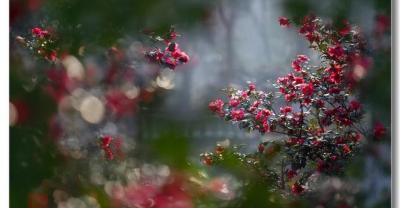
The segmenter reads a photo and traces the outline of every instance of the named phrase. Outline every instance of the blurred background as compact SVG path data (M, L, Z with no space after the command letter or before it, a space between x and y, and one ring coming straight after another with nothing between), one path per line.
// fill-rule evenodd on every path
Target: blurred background
M195 207L251 207L263 201L269 193L257 192L260 187L254 185L254 190L241 190L238 178L226 171L204 167L199 160L199 154L213 149L216 143L246 144L244 151L254 151L258 143L266 138L256 133L248 133L212 116L207 107L210 101L222 95L222 89L228 86L245 87L247 81L255 82L259 88L270 89L276 78L289 72L292 59L300 53L311 57L314 63L318 63L318 54L308 48L306 41L298 35L294 25L287 29L280 28L278 21L280 15L299 20L310 12L329 22L337 22L347 18L352 25L357 25L367 40L371 62L365 69L357 92L367 111L367 121L380 121L390 130L391 108L391 2L387 0L332 0L327 1L307 0L255 0L249 1L229 0L153 0L82 1L78 0L10 0L10 195L11 207L135 207L134 203L115 204L115 187L128 186L130 181L146 179L156 181L159 188L166 178L183 174L214 194L200 194L172 193L180 199L191 200ZM305 207L390 207L391 155L390 131L382 141L368 139L358 156L352 160L343 176L331 178L319 187L322 191L298 203ZM155 44L142 32L149 30L164 34L172 24L181 36L176 40L192 60L174 71L162 69L143 61L143 50ZM16 36L28 36L32 28L38 26L53 29L57 35L62 58L59 64L49 64L34 57L15 41ZM106 161L98 144L100 136L105 134L114 136L122 140L120 162ZM136 194L133 201L139 201L148 195ZM224 185L225 189L215 188L215 183ZM235 197L254 195L253 201L248 197Z

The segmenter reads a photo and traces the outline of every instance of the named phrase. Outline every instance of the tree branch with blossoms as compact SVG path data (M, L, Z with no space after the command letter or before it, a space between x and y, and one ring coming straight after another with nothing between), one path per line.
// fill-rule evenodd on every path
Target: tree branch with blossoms
M293 194L301 194L308 186L308 178L315 173L334 174L340 174L343 170L344 166L361 146L361 138L369 135L357 127L361 125L365 113L360 102L355 99L358 78L353 70L355 64L361 59L365 58L365 43L358 32L345 20L340 27L324 24L320 18L311 15L305 17L301 23L299 30L299 34L305 37L309 43L309 47L320 53L320 64L316 66L309 65L310 59L305 55L298 55L291 63L292 72L283 77L279 77L274 85L277 91L269 92L258 90L254 83L250 83L247 89L238 89L230 88L226 90L227 102L220 99L210 102L209 108L213 113L226 120L238 125L239 128L251 131L257 131L262 134L276 133L280 135L278 140L269 139L259 145L257 153L245 155L246 158L251 158L252 164L256 166L263 163L274 164L270 156L274 152L275 160L279 160L278 169L264 168L264 172L277 171L280 178L273 187L280 187L285 190L288 186ZM211 165L217 164L224 160L224 151L215 151L202 154L201 158L205 164ZM283 28L289 28L291 21L284 17L280 17L279 22ZM374 137L381 137L385 131L382 125L374 129ZM284 105L274 102L275 98L282 98ZM276 156L276 149L281 149L280 156ZM283 148L277 148L278 144Z

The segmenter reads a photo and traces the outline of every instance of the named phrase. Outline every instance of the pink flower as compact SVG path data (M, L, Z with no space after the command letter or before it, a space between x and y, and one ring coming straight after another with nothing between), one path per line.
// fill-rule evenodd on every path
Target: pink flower
M291 106L284 106L286 107L281 107L280 110L280 112L286 114L292 112L292 110L293 110Z
M296 84L300 84L304 83L304 79L301 77L294 77L294 83Z
M285 95L285 100L289 102L290 102L295 98L295 94L291 93Z
M310 60L308 56L304 55L298 55L297 58L298 61L299 59L300 63L302 63L306 62Z
M185 52L181 52L179 58L178 56L178 60L182 62L182 63L186 63L189 62L190 58Z
M248 85L248 87L250 91L254 91L256 89L256 85L253 83L252 83Z
M261 101L257 100L253 102L252 107L253 107L257 108L261 103Z
M264 121L263 123L263 127L262 132L269 132L270 130L270 128L267 122L268 121Z
M255 117L256 120L263 123L265 122L267 118L271 115L271 111L268 110L268 109L265 109L258 111L257 115Z
M328 48L327 52L330 57L337 59L342 59L345 54L344 54L345 52L343 48L343 47L338 44L333 46L332 46Z
M277 83L279 84L286 85L288 82L288 78L286 77L280 77L277 79Z
M294 70L294 71L299 72L300 72L302 68L301 69L301 64L305 63L305 62L309 61L309 58L305 55L298 55L296 59L293 62L292 60L292 65L291 65Z
M310 96L312 95L314 91L314 87L312 83L308 83L310 84L302 84L301 87L302 93L306 96Z
M174 42L170 42L165 50L168 51L174 52L178 50L179 50L179 45L178 44Z
M245 119L244 118L244 110L242 109L238 109L240 110L235 110L231 111L231 115L232 119L237 121Z
M53 51L49 53L46 58L50 60L51 61L55 61L57 58L57 52L55 51Z
M244 90L241 94L241 98L245 100L248 98L248 93L245 91Z
M232 99L229 101L229 105L232 107L237 107L240 103L240 101L236 99Z
M224 114L223 111L224 102L220 99L217 99L217 100L210 102L208 108L209 106L209 109L213 112L218 114L222 116Z
M301 67L300 64L298 60L294 60L292 63L292 65L291 65L294 71L299 72L301 71Z
M278 19L280 26L285 27L289 27L290 23L289 19L285 17L279 17L279 21Z
M43 29L39 27L35 27L34 29L33 27L31 31L33 35L37 37L42 38L50 34L49 33L47 30L43 30Z

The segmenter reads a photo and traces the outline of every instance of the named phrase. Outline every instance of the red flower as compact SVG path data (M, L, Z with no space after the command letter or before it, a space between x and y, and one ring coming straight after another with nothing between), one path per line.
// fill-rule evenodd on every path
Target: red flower
M186 63L189 62L190 58L189 57L185 52L181 52L179 58L178 56L178 60L182 62L182 63Z
M289 93L291 94L286 94L285 96L285 100L289 102L290 102L295 98L295 94L293 93Z
M280 112L286 114L292 112L292 110L293 110L291 106L284 106L286 107L281 107L280 110Z
M31 33L32 31L32 35L37 37L42 38L50 34L49 33L47 30L43 30L43 29L39 27L34 27L36 28L32 28Z
M212 157L209 155L203 155L201 159L201 162L205 165L211 166L213 162Z
M104 152L105 155L108 160L113 160L115 156L114 153L114 152L121 157L122 157L123 154L121 150L121 143L120 139L114 139L112 136L106 135L102 137L100 143L101 148Z
M254 91L256 89L256 85L253 83L252 83L248 85L248 87L250 91Z
M178 44L174 42L170 42L165 50L168 51L174 52L179 50L179 45Z
M248 97L249 96L247 92L245 91L244 90L241 94L241 98L244 100L246 100Z
M256 120L263 123L265 122L267 118L271 115L271 111L268 110L268 109L265 109L258 111L257 115L255 117Z
M229 101L229 105L232 107L237 107L240 103L240 101L236 99L232 99Z
M256 101L254 101L252 105L252 107L258 108L257 107L262 103L258 100Z
M346 144L344 144L342 148L344 153L347 154L349 154L351 151L350 147Z
M296 59L293 62L292 60L292 65L291 65L294 70L294 71L299 72L300 72L302 68L301 69L301 64L305 63L305 62L309 61L309 58L305 55L298 55Z
M354 110L358 110L362 107L361 106L360 102L359 102L355 100L351 101L350 101L349 105L349 109Z
M292 193L297 194L295 195L300 194L304 191L304 190L303 186L302 186L296 182L297 183L294 183L291 187L291 189Z
M109 148L112 140L112 137L107 135L105 137L104 135L101 139L101 147L104 148Z
M298 55L297 58L298 62L299 60L301 64L302 63L306 62L310 60L308 56L304 55Z
M217 145L215 149L215 153L220 154L222 154L224 150L224 147L220 145Z
M294 77L294 83L296 84L300 84L304 83L304 79L301 77Z
M298 60L294 60L292 63L292 65L291 65L294 70L294 71L299 72L301 71L301 67L299 61Z
M305 35L309 34L313 34L316 28L316 23L313 21L316 19L315 16L309 15L311 16L308 16L304 17L303 22L302 20L302 25L299 31L300 34L305 34Z
M312 95L314 91L314 87L312 83L308 83L310 84L302 84L301 87L302 93L306 96L310 96Z
M359 142L361 139L361 134L357 132L355 132L351 134L351 137L354 142Z
M211 111L220 115L223 115L224 114L223 111L224 102L220 99L218 99L209 103L209 108Z
M55 61L57 58L57 52L55 51L51 51L47 56L46 58L50 60L51 61Z
M375 123L373 131L374 133L374 137L377 139L379 139L384 136L386 132L386 128L384 126L381 122L376 122L378 123Z
M33 33L31 34L38 35L42 32L42 29L38 27L34 27L36 28L32 28L31 32Z
M279 17L279 21L278 19L280 25L283 27L289 27L290 23L289 19L285 17Z
M286 77L280 77L277 79L277 83L279 84L286 85L288 82L288 78Z
M267 122L265 120L263 123L263 127L262 132L269 132L270 130L270 128Z
M330 57L337 59L342 59L344 55L344 51L343 47L338 44L333 46L332 46L328 48L327 52Z
M245 119L244 118L244 110L242 109L238 109L240 110L235 110L231 111L231 115L232 119L237 121Z

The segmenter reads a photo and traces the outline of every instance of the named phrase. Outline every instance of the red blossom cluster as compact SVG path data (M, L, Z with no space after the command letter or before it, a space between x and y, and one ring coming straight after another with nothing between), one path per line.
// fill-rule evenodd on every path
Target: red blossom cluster
M53 36L49 31L44 29L40 27L35 27L31 29L31 38L26 39L20 36L17 36L16 40L25 46L25 47L30 49L34 54L40 57L52 62L56 61L58 54L57 56L57 51L55 47L55 41Z
M251 83L247 90L227 89L227 103L220 99L210 102L209 109L220 117L237 124L241 128L245 128L251 131L256 130L263 134L269 132L285 135L282 139L284 147L283 152L288 159L283 167L287 176L280 181L293 181L291 191L296 194L303 192L303 186L312 172L319 172L329 174L335 174L342 170L344 162L348 160L359 146L362 135L369 135L359 129L364 113L361 103L352 97L354 80L348 75L353 73L354 57L363 57L363 47L357 34L351 30L351 26L345 20L343 28L333 29L322 24L320 20L313 16L306 16L303 21L299 31L310 43L310 47L315 49L322 54L322 60L320 66L311 66L307 63L311 60L306 55L299 55L291 64L293 71L285 76L279 77L274 85L280 92L266 92L256 90L255 84ZM384 126L378 122L372 134L376 137L382 137L385 132ZM276 111L277 105L273 99L278 97L283 97L285 104ZM266 154L264 142L258 146L258 153ZM203 156L205 163L209 165L213 154ZM279 18L280 25L288 26L289 21L284 18ZM256 154L255 154L256 160L264 160Z
M279 20L279 24L283 27L289 27L290 26L290 22L288 18L284 17L279 17L278 22Z
M48 37L50 35L48 31L47 30L43 30L43 29L39 27L35 27L31 29L32 35L36 37L43 38Z
M167 35L166 39L162 39L166 45L166 47L164 50L157 48L152 50L145 53L146 57L148 57L151 62L156 63L174 70L178 65L185 64L189 61L189 57L185 52L180 49L179 45L175 41L177 35L175 31L171 30Z

